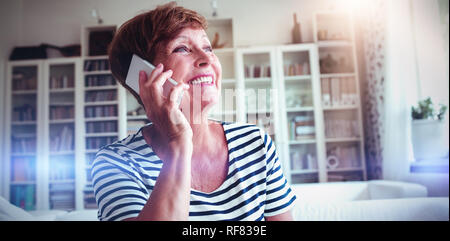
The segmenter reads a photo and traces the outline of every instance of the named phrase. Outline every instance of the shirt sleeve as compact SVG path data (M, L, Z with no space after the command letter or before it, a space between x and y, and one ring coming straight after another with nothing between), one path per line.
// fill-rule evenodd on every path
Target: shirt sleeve
M266 191L266 198L264 216L274 216L286 212L293 207L295 203L296 197L286 179L283 173L281 163L278 156L275 146L270 136L262 131L262 135L264 142L266 153L267 176L266 181L267 190Z
M98 206L98 217L100 221L118 221L130 218L137 217L140 212L146 203L149 196L148 191L142 183L140 183L139 179L131 166L126 165L127 162L122 159L120 155L111 151L100 151L97 155L93 163L91 172L95 198Z

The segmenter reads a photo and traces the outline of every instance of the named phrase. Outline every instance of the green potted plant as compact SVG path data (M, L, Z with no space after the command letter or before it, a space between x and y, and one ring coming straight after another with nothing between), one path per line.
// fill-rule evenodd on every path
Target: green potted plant
M412 121L411 132L414 156L417 161L426 160L436 160L448 156L448 150L449 149L448 140L446 137L444 117L447 110L447 106L440 104L437 111L430 97L425 99L418 102L418 107L411 107Z

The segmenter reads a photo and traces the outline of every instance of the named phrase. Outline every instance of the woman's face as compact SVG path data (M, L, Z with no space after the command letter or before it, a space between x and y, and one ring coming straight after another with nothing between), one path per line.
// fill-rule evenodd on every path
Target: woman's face
M221 80L221 65L217 57L213 52L209 39L203 29L185 28L173 39L166 43L156 55L154 61L155 64L163 63L165 71L169 69L173 70L172 78L178 82L187 83L190 87L188 91L189 97L185 94L182 101L190 104L191 108L199 110L199 106L193 106L201 103L201 109L204 110L206 106L208 109L218 102L220 96Z

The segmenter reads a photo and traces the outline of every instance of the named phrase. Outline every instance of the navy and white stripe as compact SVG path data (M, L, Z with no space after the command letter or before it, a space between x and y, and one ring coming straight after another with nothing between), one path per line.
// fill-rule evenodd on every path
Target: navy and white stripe
M286 212L292 207L296 198L283 175L281 165L274 144L269 136L261 129L254 125L238 123L228 123L222 122L227 142L229 155L229 166L227 178L220 187L211 193L206 193L191 189L189 215L189 220L264 220L264 217L272 216ZM98 152L92 167L93 186L98 207L98 219L103 220L121 220L137 216L144 206L152 191L155 184L163 163L146 143L143 137L141 128L137 133L103 148Z

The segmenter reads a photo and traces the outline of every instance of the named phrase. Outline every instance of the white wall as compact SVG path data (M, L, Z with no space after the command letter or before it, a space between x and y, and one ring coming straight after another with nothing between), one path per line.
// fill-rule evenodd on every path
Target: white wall
M4 129L4 113L5 95L6 63L12 48L17 42L19 38L20 32L21 15L22 0L0 0L0 28L2 35L0 38L0 138L0 175L5 176L4 173L6 171L4 167L4 149L3 151L4 143L4 139L2 134ZM4 194L4 182L0 182L0 194Z
M119 25L140 12L152 9L156 6L168 1L158 0L154 1L142 0L81 0L77 1L67 0L23 0L21 38L18 44L25 45L36 45L42 42L46 42L61 45L80 43L80 31L81 25L94 24L95 20L90 15L90 9L98 8L105 24L115 24ZM290 43L291 39L290 31L293 25L292 13L297 12L302 28L303 40L312 41L312 15L314 11L330 9L330 7L345 6L336 4L336 2L349 2L345 0L313 0L218 0L218 11L219 17L233 17L235 21L236 35L235 41L239 46L252 45ZM179 0L177 4L195 10L207 17L211 17L212 11L209 0Z

